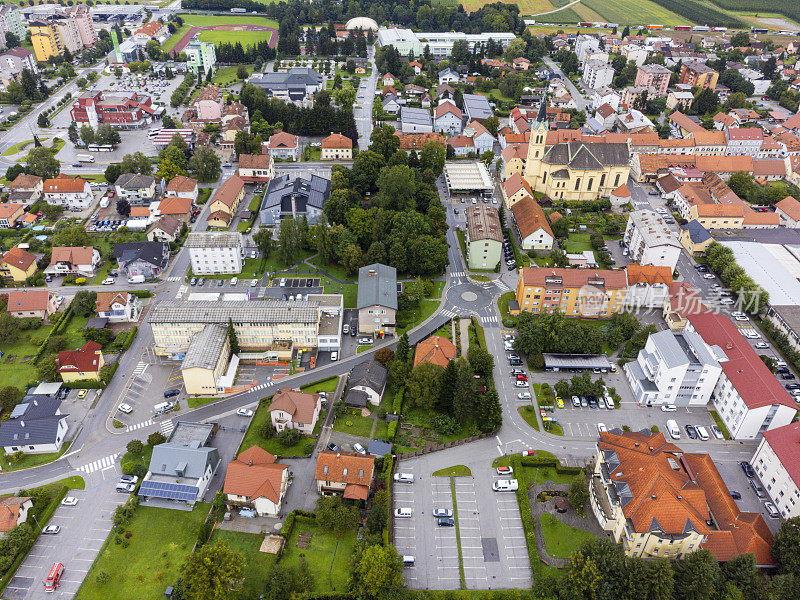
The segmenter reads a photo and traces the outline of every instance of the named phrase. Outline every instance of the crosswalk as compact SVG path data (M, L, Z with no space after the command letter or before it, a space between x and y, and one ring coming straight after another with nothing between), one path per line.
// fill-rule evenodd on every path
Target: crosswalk
M490 316L481 316L479 319L481 323L488 324L497 324L499 321L497 316L496 315L492 315Z
M154 423L152 419L151 419L132 425L126 426L126 432L131 432L151 425Z
M77 469L87 474L100 470L112 467L120 453L115 453L82 466Z
M174 428L174 423L172 419L161 422L161 432L164 436L168 437L172 432Z
M143 362L139 362L133 371L132 375L135 377L143 373L147 368L149 364L150 363Z
M506 283L499 279L498 279L494 281L494 284L498 287L501 292L504 292L511 291L511 289Z
M166 278L166 281L175 282L180 281L184 278L181 276L171 276Z
M457 316L457 313L451 310L447 309L442 309L441 314L449 319L451 319Z
M272 383L270 382L267 382L260 384L252 388L251 387L249 391L256 391L264 389L272 385Z
M455 278L459 278L464 277L467 275L466 272L451 272L450 275Z

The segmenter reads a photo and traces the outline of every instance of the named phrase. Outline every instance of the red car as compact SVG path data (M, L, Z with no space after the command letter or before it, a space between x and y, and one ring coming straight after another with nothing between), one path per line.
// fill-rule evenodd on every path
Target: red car
M519 381L528 381L528 378L526 374L519 374L516 376L516 380Z
M108 195L109 198L113 198L115 196L115 192L112 188L112 190L109 190Z

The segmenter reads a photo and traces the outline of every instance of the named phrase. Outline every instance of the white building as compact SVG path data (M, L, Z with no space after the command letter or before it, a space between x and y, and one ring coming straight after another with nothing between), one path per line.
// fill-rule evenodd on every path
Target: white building
M244 259L244 247L241 232L197 232L188 234L185 246L189 249L192 270L195 275L222 274L236 274L241 272Z
M461 133L463 125L463 116L461 110L451 101L445 100L436 107L434 111L434 130L449 136L454 136Z
M509 46L510 42L516 38L515 34L510 32L489 32L473 34L468 34L461 32L415 32L410 29L398 28L379 28L377 38L378 47L392 45L401 55L406 56L412 51L416 56L421 56L427 47L433 57L445 57L451 54L454 43L458 40L466 40L472 52L476 46L485 46L490 39L496 42L500 42L505 50Z
M600 42L598 38L586 35L579 35L576 40L575 45L575 52L577 55L579 62L583 63L589 54L599 51L600 47Z
M800 516L800 454L800 423L796 422L765 432L751 462L769 497L784 519Z
M89 207L94 198L89 182L79 177L71 177L61 173L57 178L45 180L43 186L43 197L48 204L62 206L69 210L79 211Z
M748 155L754 157L758 155L764 140L763 133L761 129L754 127L750 128L729 128L725 129L725 134L727 142L726 155Z
M718 380L722 369L712 350L697 333L688 331L677 333L667 330L663 330L649 336L644 348L639 353L636 360L624 365L624 370L639 406L648 406L664 404L673 404L679 406L702 406L707 404Z
M582 80L588 88L593 89L611 85L614 75L614 70L610 63L597 60L589 60L584 64Z
M797 405L743 336L727 315L712 311L705 311L687 315L686 330L697 332L709 346L717 346L714 351L717 356L724 355L727 360L720 359L722 371L712 395L713 405L731 435L735 439L756 439L766 431L790 424L797 412Z
M645 209L632 212L629 217L624 237L631 258L642 265L666 266L674 271L681 251L681 245L674 234L655 211Z

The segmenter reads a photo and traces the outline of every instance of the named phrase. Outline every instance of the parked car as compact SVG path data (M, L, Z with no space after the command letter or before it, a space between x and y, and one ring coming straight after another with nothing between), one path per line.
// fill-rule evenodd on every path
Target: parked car
M134 484L138 483L139 478L137 477L139 476L131 475L122 475L120 478L120 482L125 483L129 483Z
M254 413L253 410L245 408L241 408L236 411L236 414L239 416L248 417L252 417Z
M686 432L690 439L698 439L698 434L696 429L693 425L689 424L688 423L685 427Z
M715 438L720 439L724 439L724 435L720 429L717 425L711 425L710 427L713 434Z
M413 510L410 508L397 508L394 512L395 518L411 518L413 514Z
M529 392L521 392L517 394L518 399L523 400L531 399L532 397L531 393Z
M581 405L580 398L577 396L572 396L571 400L574 407L580 407Z
M755 479L750 479L750 485L755 493L759 498L764 498L766 495L764 489Z
M518 491L518 481L515 479L505 479L503 480L498 480L493 483L492 488L494 491L501 492Z
M74 497L71 496L67 496L61 500L61 505L66 506L73 506L77 505L78 501L78 499Z
M367 337L362 337L358 339L358 343L361 345L370 345L374 343L374 339Z
M197 282L197 278L193 276L190 280L190 286L195 286Z
M118 406L118 410L123 413L128 414L132 413L133 412L133 408L129 405L125 403L123 403Z
M597 428L598 432L602 433L603 432L607 432L607 428L605 424L601 422L598 422L597 424Z
M673 412L677 411L677 409L676 405L670 404L666 404L661 406L661 411L664 412Z
M506 476L508 476L513 474L513 468L510 466L497 466L496 471L497 475Z
M774 504L770 502L765 502L765 509L771 518L779 518L780 514Z
M88 393L88 389L80 389L77 396L80 400L81 399L86 397Z
M454 519L451 517L441 517L437 519L437 525L440 527L452 527L456 524L455 523Z
M731 490L730 493L731 497L734 499L738 500L742 498L741 493L737 491L733 490Z
M358 453L364 455L362 454L366 454L366 451L364 447L359 443L354 443L353 446L353 450Z
M445 518L453 516L453 512L451 509L443 508L436 508L432 510L432 515L436 518Z
M336 444L330 441L327 445L328 450L329 450L333 452L340 452L341 448Z
M525 388L529 387L529 385L527 381L522 381L519 380L515 381L515 387L521 388L525 387Z
M414 483L414 475L407 473L394 473L394 481L401 483Z
M164 398L168 398L173 397L179 395L180 391L179 389L172 389L164 391Z
M744 473L748 478L752 478L755 476L755 472L751 464L747 461L742 461L739 463Z
M42 529L41 532L43 534L47 534L54 535L59 533L60 531L60 526L56 525L48 525Z

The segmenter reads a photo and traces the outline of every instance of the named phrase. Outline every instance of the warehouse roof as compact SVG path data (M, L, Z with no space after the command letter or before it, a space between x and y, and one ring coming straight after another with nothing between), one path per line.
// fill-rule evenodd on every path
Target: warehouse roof
M207 325L198 333L193 336L183 361L182 364L182 369L196 368L209 369L214 369L219 361L219 359L228 337L226 326L218 323L212 323Z

